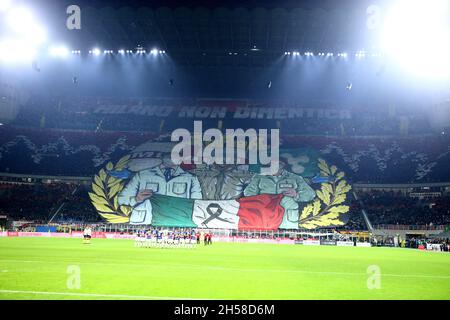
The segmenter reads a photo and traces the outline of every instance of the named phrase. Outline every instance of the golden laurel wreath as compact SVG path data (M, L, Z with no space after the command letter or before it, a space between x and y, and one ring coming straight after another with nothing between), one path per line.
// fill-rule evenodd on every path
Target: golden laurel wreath
M100 215L109 223L128 223L130 218L130 214L132 210L132 207L118 204L118 199L120 192L124 189L125 181L122 179L116 178L108 175L105 169L101 169L98 175L95 176L92 185L92 192L89 193L90 199ZM120 171L126 167L130 158L130 154L120 159L115 166L110 162L106 165L106 169L110 171L112 170L116 170Z
M321 189L316 191L317 197L309 204L303 208L299 221L299 227L307 229L315 229L320 227L335 226L343 225L344 223L338 218L343 214L349 212L349 206L340 204L346 202L347 194L351 189L351 187L344 178L344 172L337 172L337 167L333 165L330 168L328 165L323 159L319 159L320 177L332 177L332 182L321 183Z

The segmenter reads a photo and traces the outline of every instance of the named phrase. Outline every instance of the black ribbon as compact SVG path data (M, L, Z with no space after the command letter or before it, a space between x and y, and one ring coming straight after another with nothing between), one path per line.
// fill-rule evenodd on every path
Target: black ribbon
M206 209L207 212L210 216L202 223L205 225L206 225L210 222L215 219L217 219L223 222L231 223L231 222L225 219L219 217L223 211L223 210L219 204L215 203L212 203L208 205ZM212 210L213 208L217 209L214 213Z

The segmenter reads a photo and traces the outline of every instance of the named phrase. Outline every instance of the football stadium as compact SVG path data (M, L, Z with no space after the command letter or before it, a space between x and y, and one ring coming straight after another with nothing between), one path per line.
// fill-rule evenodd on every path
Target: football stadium
M208 1L0 0L0 300L450 300L450 4L449 0L371 0ZM234 309L242 314L269 314L275 310L268 304ZM193 314L197 310L182 307L171 314Z

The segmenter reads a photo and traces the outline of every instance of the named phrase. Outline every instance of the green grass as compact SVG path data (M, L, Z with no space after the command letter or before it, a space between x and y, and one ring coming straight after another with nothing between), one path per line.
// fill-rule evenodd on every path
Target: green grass
M317 247L294 245L216 243L207 247L201 246L195 249L169 249L135 248L130 240L93 239L91 245L83 245L81 239L47 238L0 238L0 299L126 299L133 298L256 299L450 299L450 254L391 248ZM381 288L369 290L367 286L367 267L375 264L381 269ZM69 289L66 284L69 276L67 272L69 265L80 266L81 289Z

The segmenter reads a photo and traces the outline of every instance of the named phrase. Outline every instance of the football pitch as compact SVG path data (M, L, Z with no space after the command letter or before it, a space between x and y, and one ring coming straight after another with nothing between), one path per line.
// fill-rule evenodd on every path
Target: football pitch
M62 238L0 238L0 299L284 299L450 299L450 254L407 249L318 246L230 243L214 243L210 246L201 245L194 249L173 248L169 249L135 248L132 240L93 239L91 245L82 245L82 239Z

